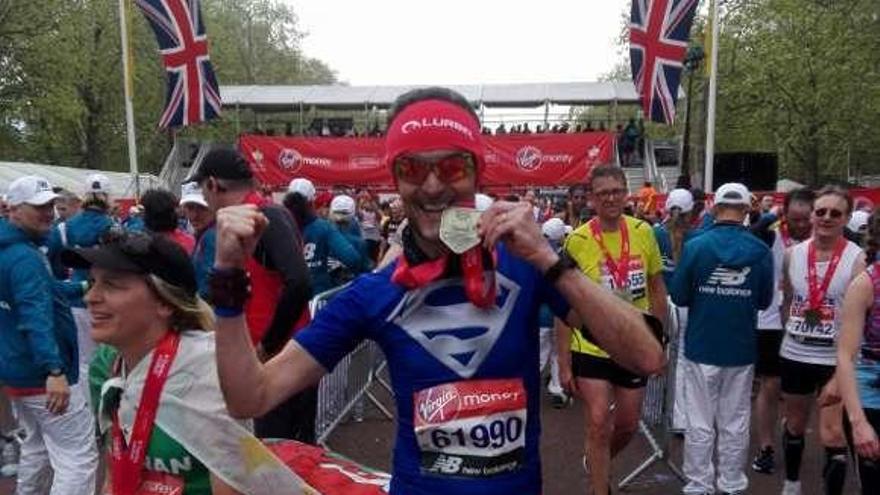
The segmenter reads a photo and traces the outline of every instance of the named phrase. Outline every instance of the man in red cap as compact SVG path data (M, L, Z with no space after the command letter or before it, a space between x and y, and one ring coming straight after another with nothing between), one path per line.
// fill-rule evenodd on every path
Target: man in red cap
M644 375L658 372L663 366L662 349L650 330L657 322L586 279L569 258L557 255L543 236L529 204L498 202L483 214L473 209L479 174L486 162L479 121L470 104L458 94L438 87L412 91L401 96L390 113L385 157L395 179L409 226L402 231L403 254L389 266L356 279L349 288L337 295L279 355L262 365L253 353L239 352L249 344L246 321L240 314L248 295L242 265L264 229L265 219L252 207L225 208L218 212L217 258L211 286L221 288L215 299L224 301L218 314L217 349L219 376L232 414L243 417L257 416L295 392L316 382L364 339L376 340L388 359L398 417L391 495L514 493L520 495L540 495L539 424L540 394L538 314L541 304L548 303L556 315L574 325L603 321L595 337L622 365Z

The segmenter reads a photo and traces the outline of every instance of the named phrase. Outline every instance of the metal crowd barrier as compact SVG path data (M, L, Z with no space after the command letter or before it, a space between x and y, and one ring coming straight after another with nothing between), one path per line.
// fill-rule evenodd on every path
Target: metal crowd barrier
M669 452L670 429L675 398L674 394L679 348L679 334L685 330L681 326L683 322L679 318L679 309L674 306L670 300L668 304L667 324L668 332L668 343L666 349L667 368L665 373L649 378L638 429L651 448L651 454L637 467L618 483L618 490L626 490L635 480L656 463L663 463L681 482L685 479L681 471L670 459Z
M319 385L316 421L316 437L319 444L325 446L328 438L338 426L352 414L358 422L363 419L364 400L368 401L386 418L393 419L393 414L377 397L372 390L377 384L391 394L390 385L380 376L386 365L384 356L378 346L373 341L365 341L341 360L334 370L323 378ZM329 300L347 286L343 286L322 293L314 297L309 304L310 313L313 317L325 307Z

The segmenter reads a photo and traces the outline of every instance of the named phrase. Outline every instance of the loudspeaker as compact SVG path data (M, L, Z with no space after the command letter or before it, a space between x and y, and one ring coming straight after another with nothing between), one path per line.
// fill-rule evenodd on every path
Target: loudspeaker
M728 182L738 182L743 184L751 191L775 191L778 178L778 161L776 153L744 152L734 153L717 153L714 158L713 190Z

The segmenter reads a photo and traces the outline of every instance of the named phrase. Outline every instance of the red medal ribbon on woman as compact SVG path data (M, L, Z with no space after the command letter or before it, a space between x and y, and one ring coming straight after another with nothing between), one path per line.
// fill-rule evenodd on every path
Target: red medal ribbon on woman
M620 290L625 290L628 286L630 258L630 247L628 233L628 228L625 219L621 217L619 226L621 243L621 249L619 262L615 263L613 258L603 241L601 228L597 219L590 220L590 229L593 237L605 257L606 266L614 281L615 289Z
M181 335L173 331L168 331L155 349L136 414L130 441L127 448L118 416L118 411L114 411L112 417L112 438L111 449L112 491L113 495L134 495L141 483L147 449L157 413L161 392L167 380L172 363L176 355Z
M844 238L840 238L835 247L827 269L822 280L821 286L819 286L816 267L817 261L817 255L814 241L811 241L808 248L808 289L809 309L815 311L820 311L832 279L846 247L847 242Z

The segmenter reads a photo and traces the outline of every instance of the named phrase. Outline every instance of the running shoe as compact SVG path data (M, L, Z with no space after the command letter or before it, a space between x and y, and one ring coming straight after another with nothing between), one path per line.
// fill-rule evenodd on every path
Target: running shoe
M800 481L793 481L785 480L784 482L783 489L781 493L783 495L801 495L801 485Z
M759 450L752 463L752 467L755 472L763 474L773 474L775 467L774 450L770 445Z
M566 407L572 403L572 399L567 395L563 393L564 394L551 394L551 404L553 408L558 409L562 409Z

